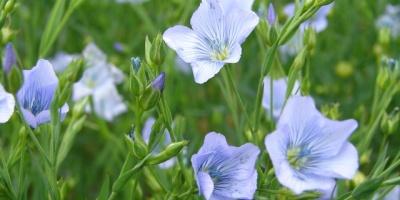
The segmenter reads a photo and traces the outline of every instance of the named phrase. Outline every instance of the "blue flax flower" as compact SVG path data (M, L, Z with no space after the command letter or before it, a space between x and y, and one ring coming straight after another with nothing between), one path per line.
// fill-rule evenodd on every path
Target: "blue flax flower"
M23 116L29 125L34 128L41 124L50 122L50 105L52 101L54 94L58 84L58 79L53 69L53 67L47 60L41 59L36 63L38 64L30 70L23 70L24 81L23 85L17 93L17 98L22 111ZM68 105L64 104L61 108L60 114L61 118L61 121L63 121L69 109Z
M8 121L13 113L14 111L15 102L14 98L12 94L6 92L1 84L0 85L0 123L4 123Z
M206 135L204 143L197 154L194 154L191 159L200 195L203 194L206 199L252 199L257 186L257 172L254 166L258 155L260 151L259 148L250 143L247 143L239 147L228 146L227 142L224 136L217 133L211 132Z
M226 13L217 0L203 0L199 7L194 13L191 19L191 23L193 30L187 27L179 25L170 28L163 33L163 38L167 45L174 50L186 63L190 63L193 71L195 82L202 84L214 76L222 68L225 63L238 63L242 52L240 44L243 43L248 36L259 22L258 16L250 10L234 8Z
M276 130L265 138L265 144L274 167L276 176L280 183L290 189L297 194L299 194L306 190L329 191L335 184L335 178L344 179L351 179L356 173L358 166L358 156L357 151L353 145L346 140L357 127L357 122L352 119L341 121L334 121L326 118L317 110L311 97L292 96L288 101L280 117Z

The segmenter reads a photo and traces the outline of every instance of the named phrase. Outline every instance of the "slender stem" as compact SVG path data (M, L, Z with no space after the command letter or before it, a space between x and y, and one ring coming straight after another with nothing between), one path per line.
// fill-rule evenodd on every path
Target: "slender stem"
M26 136L26 132L24 132L21 138L20 148L20 165L19 174L18 191L18 199L22 199L23 192L23 188L24 182L23 183L24 171L25 150Z
M229 67L225 67L226 73L227 71L228 78L231 88L232 88L235 95L244 114L251 132L252 132L254 144L258 145L258 136L252 126L252 123L247 112L236 86L230 70Z
M242 130L240 126L239 125L239 121L237 113L238 113L236 108L235 103L231 97L229 91L231 91L229 87L229 83L228 78L225 73L222 73L223 83L221 81L217 82L220 84L218 84L221 88L222 93L223 93L228 104L228 106L232 114L235 126L235 129L239 132ZM239 142L241 143L245 142L245 138L243 134L235 134L239 136Z

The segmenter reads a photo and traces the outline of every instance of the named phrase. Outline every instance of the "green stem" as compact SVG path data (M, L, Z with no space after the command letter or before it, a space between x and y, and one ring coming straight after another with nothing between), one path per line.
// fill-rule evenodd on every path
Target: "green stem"
M25 177L24 170L25 151L26 135L26 133L24 132L21 138L20 153L20 165L19 174L18 191L18 199L22 199L23 193L23 185L25 185L23 181L23 177Z
M52 165L50 160L46 153L45 152L37 139L30 126L26 121L26 120L21 110L21 108L18 101L15 101L15 105L16 111L18 114L22 122L25 127L25 128L28 132L28 133L36 147L39 151L41 155L45 158L46 163L50 166ZM17 98L14 94L14 98L17 99Z

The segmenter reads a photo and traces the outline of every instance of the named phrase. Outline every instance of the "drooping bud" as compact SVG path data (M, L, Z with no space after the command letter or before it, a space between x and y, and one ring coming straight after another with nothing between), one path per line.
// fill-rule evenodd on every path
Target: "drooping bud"
M3 68L7 75L8 74L9 74L11 70L12 67L17 64L17 57L11 42L9 42L6 44L4 57L3 64Z
M276 16L274 8L272 3L270 3L268 10L267 16L267 20L270 26L274 26L276 21Z
M165 162L173 157L174 157L185 147L188 142L187 140L183 140L185 141L177 142L173 143L168 146L165 150L158 154L146 160L145 165L154 165Z

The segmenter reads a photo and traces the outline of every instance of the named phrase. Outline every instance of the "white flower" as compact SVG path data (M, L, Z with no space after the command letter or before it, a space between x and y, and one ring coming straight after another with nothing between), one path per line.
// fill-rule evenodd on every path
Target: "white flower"
M240 60L242 50L240 44L242 44L258 23L259 19L255 13L249 10L238 9L234 9L226 13L221 6L216 0L204 0L199 7L194 13L191 19L191 24L193 29L183 26L178 25L168 29L163 35L163 39L169 47L176 51L181 58L192 66L195 82L202 84L218 73L225 63L236 63Z

